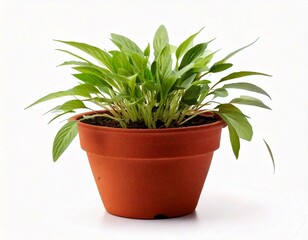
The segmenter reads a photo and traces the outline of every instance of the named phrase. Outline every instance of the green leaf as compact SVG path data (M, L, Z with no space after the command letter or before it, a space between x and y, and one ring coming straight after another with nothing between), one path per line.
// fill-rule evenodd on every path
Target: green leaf
M209 94L214 94L215 97L227 97L228 95L228 91L226 89L222 88L217 88L219 89L216 89Z
M210 68L209 72L215 73L227 70L228 69L234 65L230 63L223 63L221 64L214 65Z
M58 118L66 114L71 113L76 113L73 111L65 111L67 112L63 112L57 115L51 119L48 123L49 124Z
M50 100L61 97L72 96L76 95L88 98L91 97L90 94L91 93L98 93L98 90L94 87L93 87L88 84L81 84L71 89L64 91L60 91L52 93L49 94L39 99L27 107L25 109L29 108L37 104Z
M257 72L247 71L242 71L238 72L235 72L228 75L222 78L219 82L223 82L224 81L233 79L247 76L256 75L268 76L271 77L271 75L266 74Z
M239 52L245 49L246 48L247 48L255 43L259 38L258 37L255 41L237 50L232 52L229 54L223 59L215 63L214 65L216 65L224 63L230 58Z
M118 74L120 70L120 69L124 69L131 73L132 68L131 66L131 62L129 60L129 56L123 51L109 51L109 53L111 53L113 57L113 64L114 68Z
M155 61L153 61L151 65L151 70L152 76L156 76L155 75L157 71L157 62Z
M263 139L264 142L270 155L272 161L274 173L275 173L275 168L276 170L274 157L272 151L268 143Z
M215 53L216 54L219 50L216 51L211 53L203 57L197 58L195 61L194 69L195 68L203 68L207 66L207 65L212 59Z
M143 83L142 86L147 89L151 91L155 91L159 90L158 86L152 81L147 81Z
M74 110L76 109L87 108L84 103L80 100L72 100L68 101L63 104L57 108L57 110L61 110L65 112Z
M183 58L179 67L179 69L183 68L187 65L191 63L198 57L202 55L205 51L207 47L208 43L200 43L202 44L198 44L187 51L183 57Z
M228 125L229 135L232 148L234 154L236 158L237 159L238 159L240 148L240 140L238 135L234 128L230 125Z
M118 84L123 83L127 84L128 82L128 77L119 75L120 74L114 74L112 73L107 76L112 79L118 83Z
M111 35L112 39L111 39L114 44L118 47L120 48L118 49L123 49L124 46L130 50L142 56L143 56L143 52L142 51L138 46L138 45L128 38L124 36L117 34L112 33Z
M55 138L53 144L53 151L52 149L53 157L53 161L56 162L62 154L65 151L72 141L76 136L78 132L77 121L73 121L67 123L60 129Z
M176 52L176 58L179 59L182 57L182 56L188 49L192 44L194 39L204 28L201 29L201 30L196 33L192 35L183 42L180 45L177 49Z
M172 88L174 85L177 79L177 78L176 74L171 74L173 75L170 75L167 79L163 78L164 80L162 83L161 91L161 95L162 99L166 99L167 96L169 92L173 90Z
M133 63L133 64L136 68L139 73L143 73L143 72L147 65L147 59L144 57L137 54L133 54L131 55L131 59Z
M207 85L211 83L211 81L207 80L197 80L199 81L195 81L191 84L196 85Z
M87 62L73 61L67 61L63 63L57 66L57 67L60 66L74 65L79 66L87 66L90 64Z
M248 96L240 96L240 98L236 98L231 101L230 103L236 104L240 104L247 105L255 106L268 109L271 110L271 108L266 105L260 100L256 98Z
M54 112L63 111L63 112L57 115L48 122L50 123L59 117L64 115L68 113L72 113L76 112L73 110L78 109L88 109L81 100L70 100L59 106L53 109Z
M73 74L73 76L87 84L92 84L90 85L96 86L102 88L100 87L110 88L111 86L117 88L117 85L114 83L115 82L107 77L105 78L100 78L96 76L91 74L81 73L79 74Z
M64 52L75 57L84 61L89 64L93 64L91 62L84 58L78 55L66 50L60 49L56 49L57 51Z
M186 73L194 67L194 63L191 63L182 68L178 71L176 71L177 78L178 77L180 77ZM194 73L193 75L195 75Z
M172 58L170 52L170 47L168 46L166 46L162 51L158 58L157 59L157 65L160 77L160 80L163 82L167 80L172 72Z
M189 88L192 84L192 83L195 78L196 74L192 75L184 80L180 79L179 80L179 81L176 87L178 89L185 89Z
M110 73L111 72L106 69L102 68L98 68L90 65L91 66L83 66L73 67L73 69L74 69L81 73L90 74L100 78L103 78L105 75Z
M188 105L192 105L196 104L198 99L200 95L201 89L201 87L196 85L192 85L191 87L186 90L181 100L184 103Z
M96 94L100 93L96 87L90 84L81 84L77 86L73 88L72 87L71 93L72 91L72 94L81 96L90 97L91 97L90 95L91 93Z
M46 101L61 97L72 95L74 95L69 91L61 91L57 92L51 93L39 99L30 105L25 108L26 109L27 109L35 105L43 102Z
M155 57L157 57L163 50L164 49L168 46L169 48L169 40L168 33L164 25L161 25L156 32L154 38L153 42L153 46L155 53Z
M147 48L143 51L145 52L143 52L144 56L149 57L150 55L150 45L148 42Z
M128 84L131 90L132 95L136 94L135 93L136 79L137 79L138 73L132 76L128 77Z
M239 137L245 140L250 141L252 138L253 132L252 128L250 124L243 113L237 108L234 105L230 104L221 104L216 107L219 111L217 113L227 124L232 126L235 130Z
M266 92L261 88L253 84L244 82L240 82L236 83L226 84L222 87L225 88L229 88L240 89L249 91L259 93L265 95L271 99L271 98L267 92Z
M230 80L243 77L247 76L256 75L268 76L271 77L271 75L266 74L257 72L247 71L242 71L238 72L234 72L226 76L221 79L215 84L214 84L213 88L214 87L222 82L229 80Z
M108 68L109 70L114 71L113 65L112 63L112 59L110 55L104 51L97 47L89 45L89 44L77 42L70 41L66 41L56 40L56 41L64 43L77 48L95 58L96 59ZM86 59L81 59L84 60Z

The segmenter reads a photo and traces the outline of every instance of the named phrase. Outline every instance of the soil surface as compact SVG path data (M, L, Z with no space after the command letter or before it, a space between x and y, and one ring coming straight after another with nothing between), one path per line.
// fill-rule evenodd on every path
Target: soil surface
M186 127L191 126L197 126L212 123L217 121L218 119L214 116L197 116L180 126L175 122L172 122L169 127L170 128ZM82 120L82 122L93 125L99 126L103 126L117 128L122 128L119 122L109 118L105 117L98 116L96 117ZM127 123L127 128L134 129L145 129L149 128L145 125L145 123L141 121L136 121L138 122L132 122L128 124ZM156 128L165 128L163 122L159 121L156 124Z

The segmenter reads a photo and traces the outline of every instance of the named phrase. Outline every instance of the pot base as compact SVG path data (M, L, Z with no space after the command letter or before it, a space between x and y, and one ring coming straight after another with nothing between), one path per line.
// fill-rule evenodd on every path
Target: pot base
M131 217L119 215L114 214L107 211L107 213L113 216L124 218L131 219L135 219L152 220L162 220L176 218L180 217L184 217L195 213L196 212L195 210L193 211L185 214L174 216L168 216L164 214L158 214L154 216L152 217L154 218L141 218Z
M108 158L92 154L88 154L89 160L92 170L101 198L106 209L110 214L127 218L144 219L161 219L178 217L190 214L195 211L210 165L213 153L214 152L199 156L165 159L126 159Z

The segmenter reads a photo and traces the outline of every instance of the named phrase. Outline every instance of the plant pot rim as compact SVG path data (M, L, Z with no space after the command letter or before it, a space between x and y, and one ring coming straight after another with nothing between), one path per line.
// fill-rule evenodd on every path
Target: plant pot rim
M228 125L222 120L220 116L213 112L209 112L207 113L203 113L199 115L204 116L205 116L209 114L214 114L217 119L215 122L196 126L191 126L172 128L150 129L127 128L118 128L102 126L93 125L82 122L78 122L78 125L81 125L82 127L95 129L100 130L116 132L121 132L142 133L159 133L176 132L193 131L197 131L205 128L209 128L224 127ZM97 111L90 111L77 114L68 119L70 120L68 121L76 121L85 115L93 115L98 113L100 114L110 112L107 110L99 110Z

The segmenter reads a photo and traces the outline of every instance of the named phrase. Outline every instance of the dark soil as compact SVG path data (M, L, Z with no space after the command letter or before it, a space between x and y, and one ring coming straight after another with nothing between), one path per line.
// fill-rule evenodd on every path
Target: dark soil
M170 128L186 127L191 126L197 126L212 123L217 121L218 119L214 116L197 116L180 126L175 122L172 122L169 127ZM82 122L93 125L99 126L103 126L117 128L122 128L119 122L109 118L98 116L96 117L82 120ZM136 121L138 122L132 122L128 124L127 123L127 128L134 129L145 129L149 128L145 125L145 123L141 121ZM159 121L155 124L157 128L165 128L163 122Z

